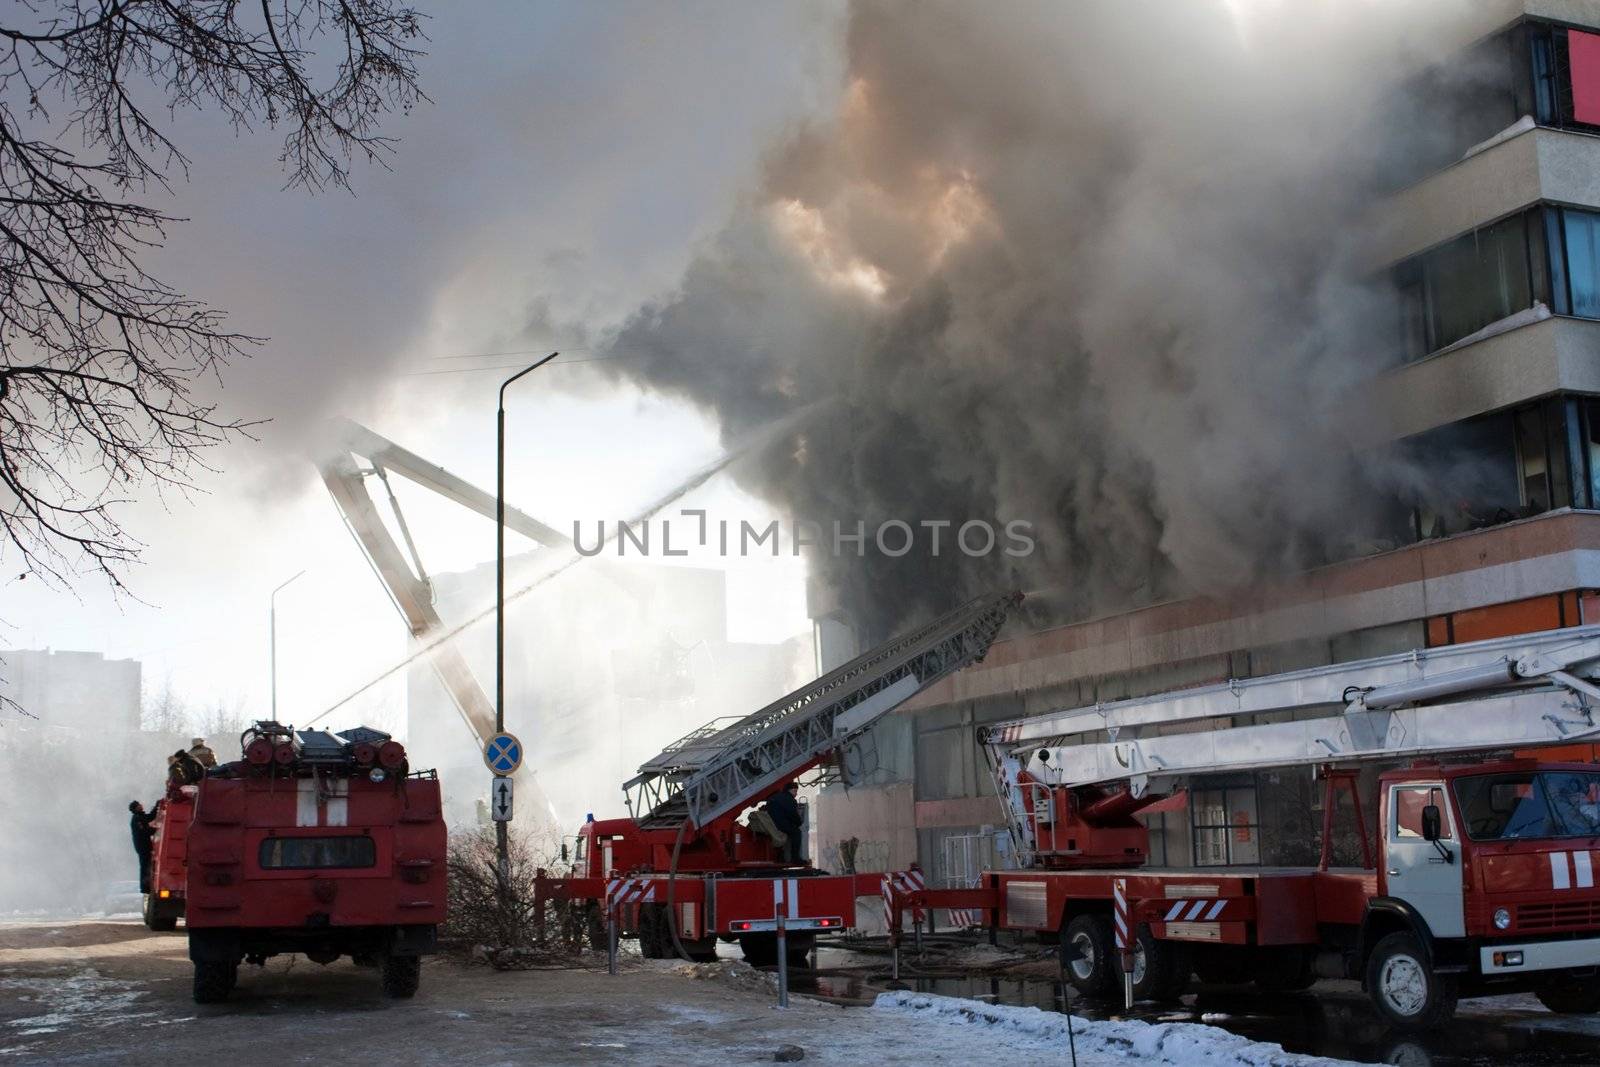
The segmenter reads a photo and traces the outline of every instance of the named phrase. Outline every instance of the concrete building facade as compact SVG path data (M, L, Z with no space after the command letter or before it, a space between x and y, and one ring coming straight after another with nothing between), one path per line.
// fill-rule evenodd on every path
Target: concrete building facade
M1377 443L1440 475L1441 492L1399 507L1401 534L1373 553L1227 595L1168 603L1011 637L997 644L986 661L925 693L878 731L879 771L851 793L826 788L816 802L819 855L825 862L846 838L858 841L859 868L896 869L917 861L937 879L958 882L975 863L1004 862L1003 816L974 732L980 724L1049 710L1443 644L1600 621L1600 331L1600 2L1530 0L1475 5L1480 35L1453 63L1472 72L1452 79L1432 70L1408 87L1437 112L1448 141L1398 177L1404 184L1373 208L1369 268L1396 296L1392 364L1351 398ZM1147 812L1153 865L1196 866L1314 862L1320 848L1322 794L1308 770L1204 778ZM819 610L818 651L841 644L839 620Z
M100 731L133 732L140 730L142 666L137 660L109 660L99 652L45 650L0 650L0 693L34 717L42 728L72 731Z

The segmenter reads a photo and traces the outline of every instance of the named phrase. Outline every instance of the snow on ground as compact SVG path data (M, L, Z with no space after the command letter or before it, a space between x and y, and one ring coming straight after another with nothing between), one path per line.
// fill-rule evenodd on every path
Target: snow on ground
M1347 1062L1289 1053L1279 1045L1256 1042L1214 1027L1190 1023L1151 1023L1135 1020L1098 1021L1072 1017L1072 1039L1082 1064L1136 1062L1220 1067L1322 1067ZM874 1012L913 1018L926 1026L941 1028L953 1036L939 1044L948 1050L965 1035L974 1056L995 1052L997 1036L1008 1050L1035 1049L1059 1054L1069 1046L1068 1016L1035 1008L994 1005L971 1000L905 992L880 994L872 1007Z
M48 978L0 978L0 995L14 997L18 1003L37 1005L38 1014L10 1020L8 1027L18 1038L54 1033L74 1027L119 1025L131 1020L153 1017L155 1012L133 1010L147 994L133 984L104 977L92 968L67 976Z

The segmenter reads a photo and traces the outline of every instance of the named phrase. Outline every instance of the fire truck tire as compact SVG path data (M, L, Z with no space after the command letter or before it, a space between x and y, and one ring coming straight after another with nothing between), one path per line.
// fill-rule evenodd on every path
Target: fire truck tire
M410 998L416 993L420 982L421 958L416 956L404 956L386 955L381 962L381 983L384 994L391 998Z
M177 918L176 914L167 912L159 906L157 897L152 893L145 896L143 911L144 922L148 929L158 932L171 931L176 928Z
M1060 943L1064 975L1080 994L1097 997L1110 995L1118 978L1114 937L1110 917L1097 914L1080 914L1070 921Z
M1560 983L1552 983L1536 989L1536 996L1547 1009L1558 1014L1592 1014L1600 1011L1600 982L1593 979L1568 979Z
M235 985L237 974L237 964L230 962L202 962L196 961L194 965L193 998L196 1003L203 1004L219 1003L225 1001Z
M671 941L671 933L666 924L664 907L653 904L642 904L639 908L639 939L642 953L646 958L655 959L675 958L675 954Z
M1429 965L1428 955L1415 935L1408 932L1395 932L1377 942L1369 959L1366 973L1368 994L1380 1014L1397 1029L1420 1031L1436 1029L1448 1022L1454 1014L1457 1001L1457 987L1453 976L1435 973Z
M1191 965L1181 947L1171 942L1156 939L1145 925L1138 930L1133 991L1136 999L1167 1003L1177 1000L1186 986Z

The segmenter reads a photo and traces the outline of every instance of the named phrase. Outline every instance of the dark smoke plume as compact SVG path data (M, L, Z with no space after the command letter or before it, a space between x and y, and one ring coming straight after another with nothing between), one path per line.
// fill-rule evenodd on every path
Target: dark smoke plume
M1028 559L918 550L902 558L816 553L813 564L869 638L985 586L1062 589L1059 611L1070 616L1224 586L1318 563L1380 527L1399 475L1347 432L1346 393L1392 355L1393 309L1363 275L1360 222L1381 191L1387 159L1419 130L1395 128L1386 100L1423 49L1441 50L1464 8L1438 3L972 4L968 2L856 3L845 20L846 79L835 114L786 136L769 154L762 182L691 264L676 291L640 311L618 331L608 369L711 410L731 440L803 406L826 401L799 433L740 469L746 486L801 518L822 522L1031 521L1038 547Z

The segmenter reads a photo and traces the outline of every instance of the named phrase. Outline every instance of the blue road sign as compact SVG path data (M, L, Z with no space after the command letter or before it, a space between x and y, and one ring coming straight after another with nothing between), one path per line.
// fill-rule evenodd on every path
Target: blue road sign
M513 774L522 763L522 744L516 736L508 732L501 732L490 738L484 748L484 762L494 774L503 776Z

